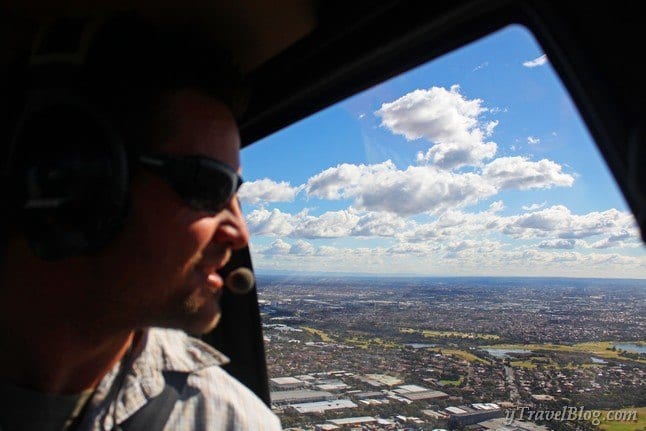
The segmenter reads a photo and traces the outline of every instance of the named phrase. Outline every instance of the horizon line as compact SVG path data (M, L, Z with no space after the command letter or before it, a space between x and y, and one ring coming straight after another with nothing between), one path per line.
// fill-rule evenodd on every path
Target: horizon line
M270 276L274 275L281 276L329 276L350 277L365 278L369 277L376 278L453 278L504 278L527 279L565 279L588 280L621 280L646 282L646 275L644 278L624 277L605 277L583 276L536 275L440 275L418 274L395 274L373 273L324 272L308 271L273 270L254 269L254 273L261 276Z

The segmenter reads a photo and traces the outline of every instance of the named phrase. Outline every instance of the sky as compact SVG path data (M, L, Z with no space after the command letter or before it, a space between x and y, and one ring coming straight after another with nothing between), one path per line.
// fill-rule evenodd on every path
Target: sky
M640 240L636 222L571 99L535 39L525 28L513 25L354 96L255 143L241 151L244 183L239 193L252 239L250 245L255 271L266 272L441 276L532 276L646 278L646 248Z

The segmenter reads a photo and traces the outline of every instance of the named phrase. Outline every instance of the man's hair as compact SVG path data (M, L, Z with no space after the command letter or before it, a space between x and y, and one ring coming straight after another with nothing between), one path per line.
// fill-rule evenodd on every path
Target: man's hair
M163 96L176 90L185 89L195 89L226 104L237 118L241 115L246 103L246 94L241 76L234 64L229 53L215 44L206 36L189 27L162 30L135 14L121 14L108 21L96 35L87 57L86 66L87 83L90 95L114 123L125 142L128 152L143 150L160 145L158 140L171 132L173 125L166 122L169 116L164 116Z

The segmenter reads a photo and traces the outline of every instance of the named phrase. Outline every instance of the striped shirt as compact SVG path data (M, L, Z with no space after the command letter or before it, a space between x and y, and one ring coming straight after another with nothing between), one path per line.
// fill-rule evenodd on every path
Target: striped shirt
M230 431L239 430L272 431L281 429L279 420L263 402L247 388L219 367L228 362L228 358L205 343L177 330L151 328L144 332L138 351L134 353L132 364L127 373L120 373L120 364L116 365L103 379L96 390L79 429L96 431L111 430L133 415L152 398L160 394L165 386L163 372L174 372L187 373L188 377L166 423L164 430L182 430L191 431L205 430L214 431L225 430Z

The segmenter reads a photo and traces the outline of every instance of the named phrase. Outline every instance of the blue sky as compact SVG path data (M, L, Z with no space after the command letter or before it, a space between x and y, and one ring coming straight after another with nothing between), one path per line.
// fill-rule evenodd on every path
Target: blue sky
M512 26L363 92L249 146L241 153L245 183L239 192L252 238L251 250L257 271L368 273L390 275L505 275L646 278L646 255L634 219L573 104L535 39L522 27Z

